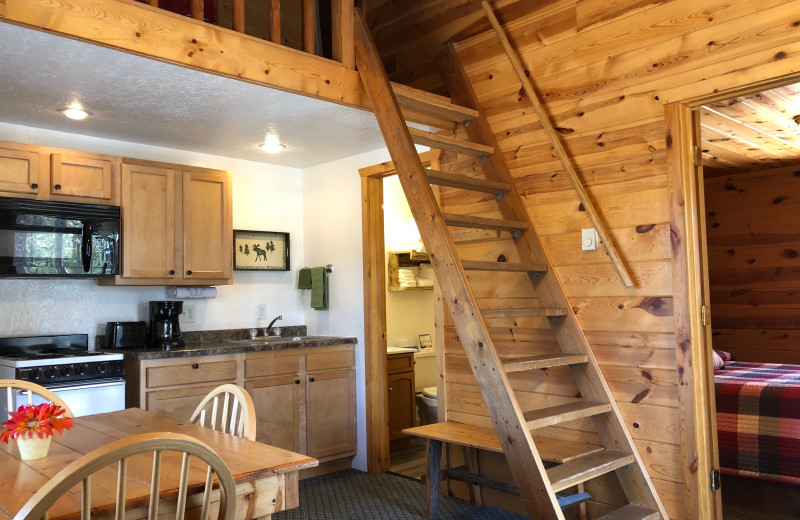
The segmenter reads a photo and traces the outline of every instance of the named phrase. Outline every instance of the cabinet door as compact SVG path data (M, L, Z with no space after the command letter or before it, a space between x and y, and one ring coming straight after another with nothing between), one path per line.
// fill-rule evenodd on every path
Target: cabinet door
M306 454L316 458L356 451L355 423L355 371L350 369L308 372L306 379Z
M253 400L255 410L257 429L256 441L298 453L301 449L300 441L301 423L301 379L299 373L279 376L267 377L244 382L245 388L250 394Z
M207 172L183 171L183 279L232 279L232 224L231 183L230 174L226 172Z
M146 397L146 410L159 414L169 416L182 421L189 421L193 412L205 396L219 384L230 383L235 383L235 380L230 380L211 385L193 386L182 387L173 389L147 392Z
M112 185L113 162L109 160L87 156L76 156L57 154L51 154L51 172L50 193L56 198L63 197L79 197L96 204L111 203L113 194Z
M127 164L123 164L121 180L122 188L121 210L123 231L122 240L122 277L131 278L157 278L170 279L176 277L175 244L175 171L168 168Z
M0 191L7 192L2 194L13 196L17 194L26 194L35 195L39 193L39 153L22 149L0 148Z
M398 373L388 375L388 398L389 430L390 440L406 437L407 434L402 433L402 429L414 427L416 420L415 390L414 371L410 372Z

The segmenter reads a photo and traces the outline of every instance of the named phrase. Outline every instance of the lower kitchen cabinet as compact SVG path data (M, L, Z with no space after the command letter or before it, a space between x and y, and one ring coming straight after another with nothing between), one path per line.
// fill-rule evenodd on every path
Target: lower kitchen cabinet
M341 345L226 355L214 355L183 358L137 360L134 356L126 357L127 389L127 406L140 406L150 411L186 420L205 395L220 384L234 383L244 387L252 396L256 417L256 441L314 457L325 463L330 462L330 470L341 469L335 466L356 454L355 348L353 344ZM324 473L326 469L322 468L316 473Z

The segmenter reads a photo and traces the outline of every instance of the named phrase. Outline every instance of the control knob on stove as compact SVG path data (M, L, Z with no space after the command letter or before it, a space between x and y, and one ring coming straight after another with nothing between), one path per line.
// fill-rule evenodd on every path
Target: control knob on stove
M49 367L45 369L44 373L45 377L50 378L56 377L55 376L57 371L56 367Z
M60 369L60 373L62 377L66 377L71 375L72 371L72 366L70 365L65 365Z
M83 375L85 374L85 370L87 365L83 364L76 364L75 367L75 373L78 375Z
M29 379L34 380L38 380L41 376L41 370L37 368L36 368L29 370Z
M108 364L102 362L98 364L97 369L98 373L103 374L105 374L108 370Z

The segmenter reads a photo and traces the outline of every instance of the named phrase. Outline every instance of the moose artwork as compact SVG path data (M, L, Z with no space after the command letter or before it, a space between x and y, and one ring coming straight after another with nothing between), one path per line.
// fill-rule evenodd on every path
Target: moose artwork
M234 270L273 270L284 271L289 270L289 233L260 231L234 230Z

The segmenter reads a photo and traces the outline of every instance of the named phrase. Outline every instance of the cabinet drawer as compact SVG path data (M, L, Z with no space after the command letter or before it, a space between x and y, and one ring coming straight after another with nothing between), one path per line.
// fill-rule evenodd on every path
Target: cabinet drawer
M399 354L389 354L387 360L387 373L390 374L405 372L414 370L414 353L401 353Z
M146 371L147 388L153 388L167 386L229 380L236 378L236 364L235 360L218 361L212 362L196 360L182 364L178 364L166 366L148 367Z
M308 353L306 364L307 371L312 371L329 369L334 368L344 368L354 366L354 350L352 347L345 350L332 351L315 353Z
M262 357L247 357L245 360L245 378L248 379L258 377L287 374L292 374L299 373L299 366L300 356L264 356Z

